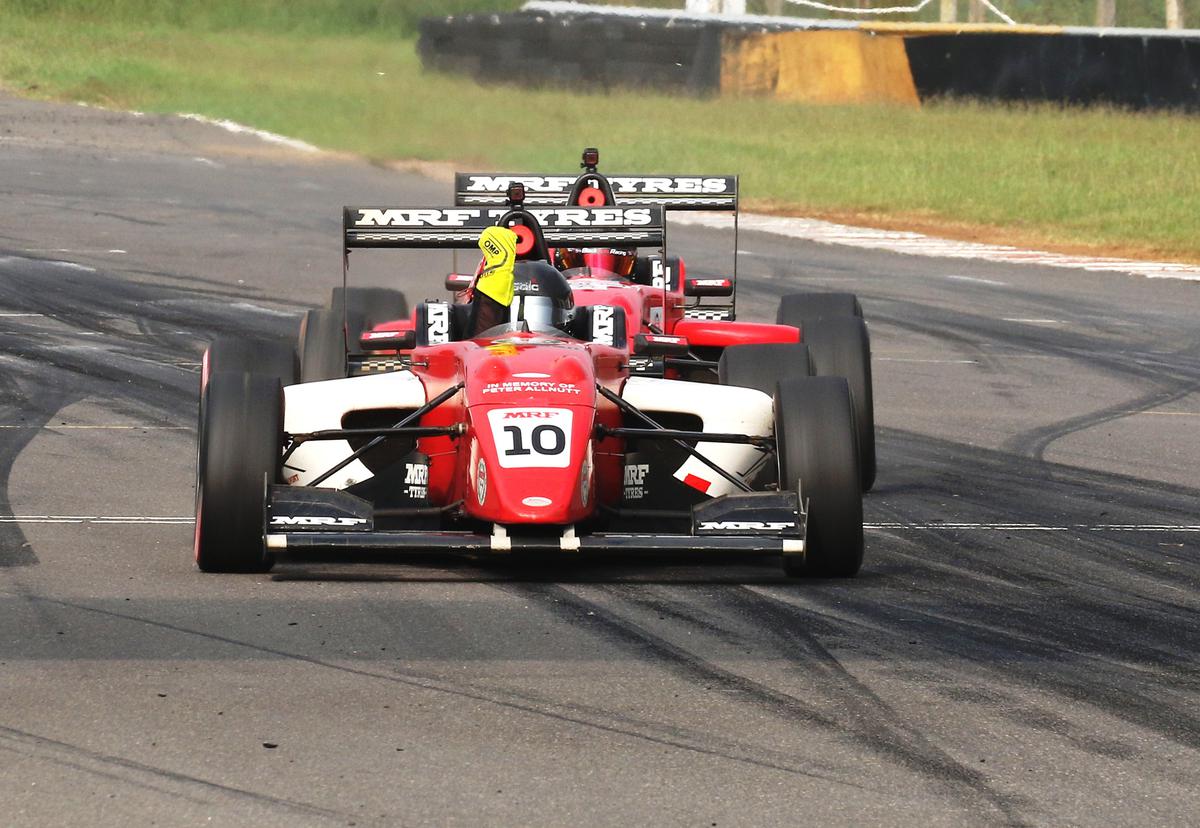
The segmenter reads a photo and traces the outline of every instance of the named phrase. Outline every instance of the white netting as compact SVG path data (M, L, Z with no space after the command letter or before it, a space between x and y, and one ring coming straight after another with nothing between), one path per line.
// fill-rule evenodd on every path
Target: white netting
M914 5L871 8L867 8L836 6L815 0L785 0L789 3L810 8L837 13L867 15L906 14L913 14L921 11L931 4L935 0L922 0ZM1016 21L999 9L989 0L978 0L984 7L1008 24L1015 25Z

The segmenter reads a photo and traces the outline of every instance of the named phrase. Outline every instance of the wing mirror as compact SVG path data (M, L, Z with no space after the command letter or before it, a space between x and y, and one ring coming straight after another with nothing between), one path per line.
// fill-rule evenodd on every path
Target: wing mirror
M729 278L686 278L684 282L684 295L691 297L730 297L733 292L733 280Z

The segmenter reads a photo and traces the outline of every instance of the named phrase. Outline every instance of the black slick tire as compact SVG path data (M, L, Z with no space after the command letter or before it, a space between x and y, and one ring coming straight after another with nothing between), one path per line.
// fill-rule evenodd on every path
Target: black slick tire
M369 287L334 287L331 292L329 309L341 313L345 302L346 311L363 316L367 328L383 323L408 318L409 308L406 297L401 291L389 288ZM357 335L361 335L362 331L358 331Z
M804 320L835 316L843 317L850 316L863 317L861 305L855 293L831 292L829 293L801 293L784 295L781 299L777 313L777 323L802 327Z
M267 572L275 562L264 547L263 529L265 484L277 482L282 442L283 418L282 388L277 377L241 372L220 372L209 374L201 395L201 419L198 437L194 552L197 566L204 572Z
M329 309L308 310L301 323L298 344L300 363L301 382L311 382L347 377L347 346L346 329L362 332L366 324L360 314L349 314L344 318L342 312ZM350 347L356 347L358 339L350 339Z
M805 344L783 344L754 344L730 346L724 349L718 363L718 380L720 384L750 388L772 395L778 382L782 379L793 377L807 377L815 374L809 349Z
M205 372L209 374L220 372L253 372L278 377L284 386L295 384L299 379L299 361L295 346L290 340L265 340L222 336L213 340L205 355Z
M859 461L849 389L844 377L813 377L782 380L775 392L775 429L781 489L799 490L802 499L808 503L805 555L783 555L784 572L791 577L852 577L859 571L863 556L863 525L862 494L858 480Z
M808 321L801 330L803 341L808 345L812 358L816 376L829 376L844 377L848 383L853 404L856 432L858 436L861 467L860 474L862 491L870 491L876 479L877 468L871 363L869 335L864 320L854 317L827 317Z

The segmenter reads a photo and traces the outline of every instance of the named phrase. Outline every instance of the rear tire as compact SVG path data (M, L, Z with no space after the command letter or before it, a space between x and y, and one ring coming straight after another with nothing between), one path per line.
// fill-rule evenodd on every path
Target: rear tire
M387 322L409 318L409 308L405 295L400 291L389 288L367 287L332 288L329 309L341 313L344 299L347 310L352 314L359 314L365 319L366 329ZM358 331L352 341L356 342L362 331Z
M863 527L862 494L859 484L858 444L853 427L853 413L848 385L843 377L812 377L780 381L775 394L775 426L781 490L798 490L808 504L805 556L784 555L783 566L786 574L793 577L852 577L859 571L863 555Z
M802 328L804 320L835 316L844 317L848 316L863 317L862 308L856 295L852 293L832 292L834 293L801 293L785 295L781 299L777 314L777 323Z
M803 340L810 348L816 376L844 377L848 382L852 398L856 431L859 441L861 486L863 491L870 491L876 479L877 468L872 380L869 335L864 320L852 317L826 317L808 321L801 330Z
M263 534L265 484L278 481L283 429L283 393L278 377L242 372L220 372L211 374L202 392L197 467L195 540L194 546L196 565L204 572L267 572L273 564L273 557L265 550Z
M720 384L750 388L772 395L779 380L792 377L807 377L815 375L812 359L808 346L803 344L751 344L726 347L720 357L718 364L718 380Z
M351 313L344 318L341 310L320 309L307 311L300 327L298 350L300 355L300 366L301 382L311 382L347 377L347 342L353 350L358 342L357 336L347 340L345 330L361 332L365 327L365 321L361 314Z
M284 386L295 384L300 376L298 355L294 346L289 340L259 340L223 336L213 340L206 353L206 374L221 372L249 372L278 377Z

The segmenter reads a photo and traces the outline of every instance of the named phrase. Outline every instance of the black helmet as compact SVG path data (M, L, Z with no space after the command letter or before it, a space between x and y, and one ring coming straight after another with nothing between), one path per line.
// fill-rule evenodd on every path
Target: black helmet
M521 261L514 266L514 295L510 315L510 323L525 322L531 331L561 330L569 321L574 304L571 288L562 273L545 261Z

